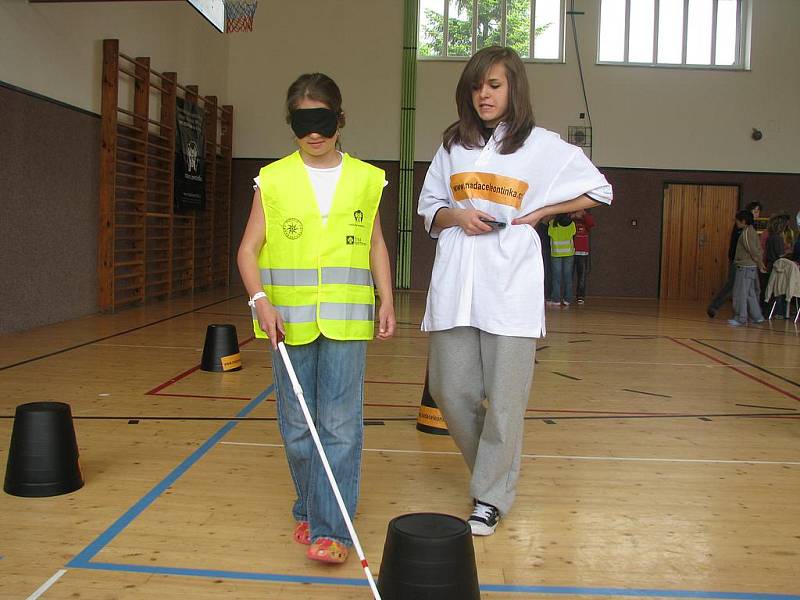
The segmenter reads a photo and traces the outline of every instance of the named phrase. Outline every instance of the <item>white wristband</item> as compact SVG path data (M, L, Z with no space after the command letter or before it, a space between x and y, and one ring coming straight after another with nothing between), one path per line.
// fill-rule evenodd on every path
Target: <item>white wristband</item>
M267 294L265 292L261 291L254 294L254 296L248 301L248 305L253 308L255 308L255 302L258 300L262 298L267 298Z

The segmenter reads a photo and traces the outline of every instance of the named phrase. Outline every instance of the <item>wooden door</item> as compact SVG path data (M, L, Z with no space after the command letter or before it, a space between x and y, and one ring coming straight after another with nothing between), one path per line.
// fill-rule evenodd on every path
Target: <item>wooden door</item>
M727 254L730 234L738 204L739 188L735 186L680 184L667 184L664 189L663 204L662 245L660 288L660 299L710 300L727 278L728 262Z

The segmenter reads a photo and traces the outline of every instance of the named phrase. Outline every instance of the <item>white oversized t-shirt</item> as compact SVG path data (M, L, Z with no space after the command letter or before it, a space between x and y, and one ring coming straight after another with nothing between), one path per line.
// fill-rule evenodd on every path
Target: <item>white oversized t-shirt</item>
M544 276L540 240L534 228L528 225L510 225L511 220L539 208L573 199L586 193L602 203L611 204L612 190L606 179L591 163L580 148L567 144L557 134L538 127L534 129L522 147L512 154L502 155L498 153L498 140L502 139L505 126L500 123L484 147L473 149L453 146L449 152L440 146L428 170L419 201L418 212L425 220L425 226L432 237L438 238L436 254L422 327L423 331L439 331L461 326L470 326L498 335L539 338L545 334L544 311ZM440 208L470 208L479 209L508 224L504 229L468 237L460 227L436 228L431 224Z

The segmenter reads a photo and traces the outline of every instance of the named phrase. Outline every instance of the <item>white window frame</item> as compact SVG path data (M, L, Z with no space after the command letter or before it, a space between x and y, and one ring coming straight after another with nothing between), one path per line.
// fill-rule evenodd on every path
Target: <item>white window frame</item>
M602 6L603 0L600 0L598 7L597 47L596 54L598 65L627 66L713 70L750 70L749 54L752 18L752 7L751 0L737 0L736 53L734 65L699 64L687 64L688 22L688 14L689 0L683 0L683 16L682 55L680 63L658 63L659 0L654 0L653 55L653 62L634 62L629 60L630 16L630 5L632 0L625 0L624 53L623 61L600 61L600 38ZM710 60L714 60L716 52L716 44L718 0L712 0L711 47Z
M473 0L471 50L469 56L447 56L448 42L449 8L450 0L441 0L443 7L443 56L425 56L417 55L418 61L467 61L476 52L477 38L478 4L481 0ZM520 59L525 63L552 63L561 64L565 63L566 0L560 0L561 25L559 31L559 57L551 59L533 58L535 47L535 0L529 0L531 7L530 34L529 51L530 57ZM501 45L505 45L506 37L506 0L501 0ZM418 23L422 22L421 1L418 5L419 16ZM418 24L417 39L418 48L420 44L420 33Z

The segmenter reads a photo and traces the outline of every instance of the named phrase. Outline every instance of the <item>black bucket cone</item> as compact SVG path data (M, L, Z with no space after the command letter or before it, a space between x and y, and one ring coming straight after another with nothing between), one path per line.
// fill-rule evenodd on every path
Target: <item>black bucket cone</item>
M57 402L36 402L21 405L16 408L4 485L4 491L12 495L26 497L45 497L66 494L80 489L84 484L78 460L79 454L69 404Z
M211 324L207 329L201 363L202 371L223 372L240 370L242 366L241 357L239 349L236 329L234 325L226 324Z
M449 434L446 422L429 391L428 376L426 371L425 383L416 425L417 430L427 433L441 435L447 435Z
M396 517L389 523L377 586L383 600L480 600L480 591L470 527L465 521L453 516L434 513L416 513Z

